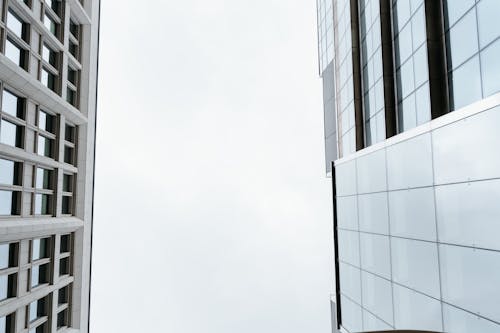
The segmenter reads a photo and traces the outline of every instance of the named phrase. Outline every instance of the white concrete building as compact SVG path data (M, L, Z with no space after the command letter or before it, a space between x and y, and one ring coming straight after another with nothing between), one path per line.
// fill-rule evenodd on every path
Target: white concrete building
M88 332L90 292L94 166L100 0L0 0L0 269L0 333Z

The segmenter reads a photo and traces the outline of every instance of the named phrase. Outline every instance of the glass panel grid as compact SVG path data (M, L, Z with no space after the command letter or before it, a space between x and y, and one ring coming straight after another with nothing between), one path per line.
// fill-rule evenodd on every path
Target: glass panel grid
M497 21L497 17L500 10L500 2L495 0L487 0L475 1L471 0L463 1L447 0L445 4L445 13L448 72L450 91L450 110L455 110L492 95L500 91L500 80L498 80L500 73L500 26Z

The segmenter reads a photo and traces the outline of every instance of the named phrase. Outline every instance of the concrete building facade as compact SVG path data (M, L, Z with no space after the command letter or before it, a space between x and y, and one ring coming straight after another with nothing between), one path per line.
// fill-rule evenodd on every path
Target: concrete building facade
M94 167L100 0L0 0L0 252L0 333L88 332L89 321Z
M364 332L382 330L418 330L455 333L500 332L500 285L500 203L500 26L497 21L500 10L500 2L495 0L318 0L319 62L324 91L326 173L333 179L336 292L332 299L333 332Z

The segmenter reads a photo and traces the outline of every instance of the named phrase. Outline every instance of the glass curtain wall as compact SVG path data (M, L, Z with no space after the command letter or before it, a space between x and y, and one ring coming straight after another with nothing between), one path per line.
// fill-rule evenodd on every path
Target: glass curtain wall
M381 38L380 4L378 0L360 0L360 4L359 8L360 14L361 56L362 72L363 78L362 82L365 135L365 140L366 146L385 140L384 90L382 74L383 74Z
M431 120L429 82L427 51L425 7L423 0L393 0L393 23L395 58L397 103L398 131L400 133L415 127Z
M497 20L500 13L500 1L496 0L446 0L445 5L445 18L446 38L448 54L447 60L448 64L451 110L455 110L492 95L500 91L500 25Z
M339 128L339 139L340 157L356 152L355 110L354 105L354 92L353 73L352 50L351 22L350 9L350 0L337 0L334 9L335 20L336 68L336 83L338 88L337 92Z

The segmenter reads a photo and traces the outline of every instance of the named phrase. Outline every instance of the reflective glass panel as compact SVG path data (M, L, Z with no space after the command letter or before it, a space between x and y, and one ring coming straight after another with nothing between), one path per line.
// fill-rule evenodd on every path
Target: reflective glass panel
M359 233L351 231L339 230L338 233L339 258L344 261L358 267L360 266L359 261Z
M409 238L436 241L436 232L434 196L434 190L431 186L427 188L405 190L390 192L389 195L390 225L391 235Z
M472 10L453 27L449 31L448 41L450 45L449 56L449 63L452 68L456 68L466 61L468 59L478 52L477 27L476 15L475 10ZM453 1L457 3L461 1Z
M36 181L36 187L39 189L51 189L52 181L52 171L50 170L45 169L41 168L37 168Z
M496 93L500 91L500 39L482 51L481 56L481 65L483 84L483 92L485 98ZM500 28L500 23L495 26ZM500 4L500 0L496 3Z
M374 331L389 330L393 330L392 326L389 325L369 312L365 310L363 310L363 330L366 331Z
M458 109L474 102L482 98L480 73L479 58L480 57L476 56L460 67L453 71L451 75L452 81L451 85L452 91L452 98L454 110Z
M40 270L40 266L33 266L31 270L31 287L35 287L39 285Z
M386 280L366 272L362 272L362 291L363 307L365 308L387 323L392 325L393 321L392 287L390 282Z
M500 332L500 326L492 322L459 309L449 305L443 303L444 326L444 332L463 333L477 332L484 333L495 333Z
M439 245L440 254L442 289L442 294L443 300L450 304L454 305L474 313L479 313L483 316L498 322L500 321L500 307L498 307L498 301L500 298L500 288L498 288L498 281L500 281L500 252L475 249L457 246L445 245Z
M0 160L0 184L7 185L14 185L15 179L15 163L12 161L1 159Z
M354 267L350 265L344 263L340 263L340 271L339 271L341 286L341 293L347 296L356 302L360 304L361 302L361 274L360 269Z
M37 319L38 317L37 312L38 314L38 309L37 311L38 305L38 301L33 301L35 302L30 303L29 310L29 321L31 322Z
M8 298L8 275L0 275L0 301Z
M383 192L381 193L377 193L362 195L358 195L359 209L359 227L361 231L384 234L388 234L389 223L388 216L387 197L387 193Z
M419 291L428 295L439 299L440 297L438 254L437 244L433 243L392 237L391 241L392 263L393 281Z
M14 14L9 10L7 14L7 27L15 34L20 38L22 39L24 37L23 34L23 24L21 20Z
M11 215L12 213L12 203L13 195L11 191L6 191L0 190L0 215Z
M449 0L445 1L446 5L446 9L448 20L448 25L451 26L459 19L475 4L475 0Z
M44 156L48 157L52 157L53 151L53 140L45 137L39 134L38 139L38 145L37 150L38 154Z
M13 43L8 39L6 40L5 51L5 56L19 66L23 67L23 62L21 49L16 45Z
M431 144L431 134L424 134L391 146L387 148L388 183L390 190L397 189L405 189L417 187L429 186L433 185L432 153Z
M390 279L391 275L390 260L390 245L388 236L360 233L361 257L361 268L365 270L384 277Z
M49 215L51 212L50 206L51 202L51 196L46 194L35 194L35 207L34 214L37 215Z
M3 269L8 268L9 266L9 261L10 245L8 244L1 244L0 247L0 270Z
M11 146L18 147L20 146L20 131L16 125L10 122L5 120L1 120L0 129L0 142Z
M441 302L432 298L426 296L404 287L393 284L394 292L395 329L426 330L436 332L442 332L442 321Z
M2 111L11 115L22 119L24 118L21 111L19 107L19 98L13 94L8 91L4 89L3 91L2 98Z
M486 46L491 42L500 36L500 26L498 23L498 15L500 12L500 1L494 0L480 0L477 5L477 11L479 27L479 35L480 45L482 48Z
M347 197L341 197L337 198L337 211L338 227L353 230L358 230L358 225L357 202L357 196L349 196Z
M346 328L351 332L362 332L362 310L360 306L351 300L344 296L341 296L342 316L342 325Z

